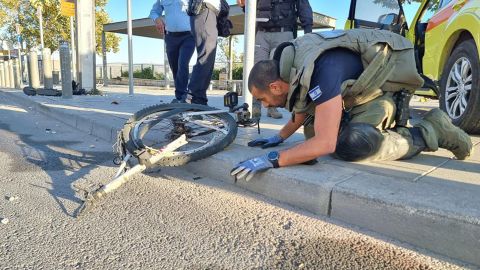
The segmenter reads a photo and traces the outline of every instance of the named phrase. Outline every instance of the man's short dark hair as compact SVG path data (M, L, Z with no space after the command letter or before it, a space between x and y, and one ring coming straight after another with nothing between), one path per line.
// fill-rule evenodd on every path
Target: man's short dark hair
M250 93L253 87L254 87L262 91L267 91L270 83L274 82L280 79L279 68L278 62L274 60L262 60L255 64L252 69L249 76L248 81L248 86Z

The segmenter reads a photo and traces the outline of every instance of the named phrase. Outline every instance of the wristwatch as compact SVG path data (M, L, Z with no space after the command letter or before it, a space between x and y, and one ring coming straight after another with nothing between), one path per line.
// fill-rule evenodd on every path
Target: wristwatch
M279 152L277 151L272 151L267 154L267 156L268 160L273 164L274 168L279 168Z

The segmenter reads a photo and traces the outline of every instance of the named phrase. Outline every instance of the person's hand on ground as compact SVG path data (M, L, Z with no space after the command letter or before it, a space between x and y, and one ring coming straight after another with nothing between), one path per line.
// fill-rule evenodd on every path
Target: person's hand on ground
M155 20L155 25L157 29L160 32L158 33L164 34L165 30L165 24L162 18L160 17Z
M248 143L248 146L252 147L261 146L263 149L276 146L283 142L284 140L278 133L277 135L267 138L261 138L253 140Z
M243 178L247 181L251 180L257 173L262 172L275 167L268 159L267 155L262 155L264 156L255 157L239 163L231 170L231 175L235 177L235 182L239 179Z

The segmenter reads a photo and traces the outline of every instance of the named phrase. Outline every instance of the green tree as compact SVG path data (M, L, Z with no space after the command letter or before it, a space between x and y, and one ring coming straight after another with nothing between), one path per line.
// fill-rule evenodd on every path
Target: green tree
M229 38L218 38L217 43L217 48L220 50L217 50L217 58L216 58L218 62L228 62L230 54L229 49ZM236 36L232 37L232 45L233 57L233 61L238 61L242 58L242 54L235 50L235 47L238 43L238 38L239 37Z
M17 24L22 36L27 45L27 49L33 48L40 45L40 38L39 23L37 13L37 6L42 8L45 47L49 48L53 51L57 51L60 40L70 40L70 27L69 18L60 14L60 0L0 0L0 28L4 29L8 39L15 43L17 35ZM96 0L96 52L101 55L101 36L103 24L112 22L105 10L107 0ZM107 51L118 52L120 38L111 33L107 33L106 37L107 45Z
M238 66L233 69L232 79L235 80L242 80L243 78L243 66Z

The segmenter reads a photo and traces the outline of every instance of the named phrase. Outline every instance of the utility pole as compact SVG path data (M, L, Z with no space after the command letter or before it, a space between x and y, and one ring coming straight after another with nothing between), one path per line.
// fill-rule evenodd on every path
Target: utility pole
M75 36L75 31L74 20L74 16L70 16L70 25L71 45L71 58L72 64L71 62L72 72L72 76L73 80L77 81L76 62L76 55Z
M44 81L44 89L53 89L53 76L52 67L51 56L51 52L49 48L45 48L44 40L43 25L43 14L42 7L40 4L37 8L37 13L39 21L40 31L41 47L42 57Z
M134 95L134 87L133 68L133 57L132 36L132 26L131 5L131 0L127 0L127 16L128 36L128 52L129 72L129 95Z
M72 75L70 76L70 81L72 80L71 79L76 80L76 59L75 32L74 17L76 13L76 5L74 1L75 0L60 0L60 11L61 15L69 17L70 23L70 35L71 51L70 55L71 63L70 62ZM65 41L61 41L60 44L61 44L65 47ZM62 82L64 77L62 75Z
M250 72L254 64L255 35L256 19L256 9L257 1L246 1L245 28L245 37L244 46L245 56L244 60L243 83L243 94L245 97L245 101L252 109L253 98L251 94L247 89L248 85L247 83Z
M95 4L93 0L76 0L75 3L76 13L75 11L76 16L77 44L78 73L79 75L77 79L83 88L88 92L95 88L95 47L95 15L94 10Z
M22 83L23 83L24 65L22 53L22 39L21 35L20 24L17 23L16 26L17 37L18 45L18 54L20 69L20 78Z
M107 60L106 41L106 35L105 31L102 31L102 59L103 65L102 63L103 86L108 86L108 82L107 65Z
M41 50L43 50L44 46L44 42L43 25L43 20L42 7L40 4L37 8L37 15L39 20L40 34L41 46Z
M164 76L165 86L168 91L170 88L169 71L169 64L168 59L166 46L166 42L164 41Z

